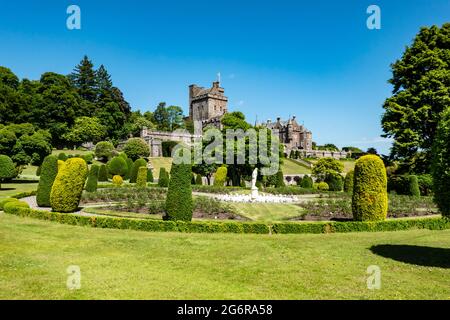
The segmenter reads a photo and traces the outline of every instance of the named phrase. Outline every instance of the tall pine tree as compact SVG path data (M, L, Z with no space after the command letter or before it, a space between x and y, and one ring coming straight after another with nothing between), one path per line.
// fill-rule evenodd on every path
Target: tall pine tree
M84 57L69 76L69 78L74 86L78 89L80 96L91 103L95 103L97 100L98 91L97 88L97 78L96 73L93 67L93 64L86 55Z

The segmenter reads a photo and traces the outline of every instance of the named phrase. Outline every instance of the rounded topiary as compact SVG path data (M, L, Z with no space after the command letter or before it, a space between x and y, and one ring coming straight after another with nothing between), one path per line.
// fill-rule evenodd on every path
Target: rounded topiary
M130 180L131 175L133 170L133 164L134 164L132 159L128 158L126 158L127 167L128 169L126 174L124 178L126 180Z
M146 143L144 139L140 138L130 138L126 143L123 149L124 153L130 158L134 161L140 158L146 158L148 157L150 153L150 149L148 143Z
M4 207L7 203L12 202L18 202L19 200L15 198L7 198L3 199L0 199L0 210L4 210Z
M97 190L98 182L99 166L97 165L92 165L89 171L89 172L86 184L85 189L87 192L94 192Z
M433 157L432 166L434 200L443 216L450 217L450 189L449 185L450 177L450 106L443 113L439 123L432 150Z
M7 211L9 206L10 207L12 208L15 207L26 208L30 208L30 205L27 203L23 201L10 201L6 203L5 203L3 207L4 211Z
M353 186L354 176L354 172L355 171L351 170L346 175L344 183L344 191L349 193L353 192Z
M195 180L195 184L197 185L201 185L203 184L202 177L200 174L197 174Z
M140 158L142 159L137 159L133 164L131 171L130 178L130 183L136 183L137 179L138 171L140 167L147 167L147 163L144 159Z
M50 195L54 181L58 173L58 161L60 161L57 157L53 155L48 155L50 156L45 157L43 162L41 166L41 174L37 190L36 199L38 206L43 207L51 207L50 200Z
M308 175L305 175L300 181L300 186L303 188L308 189L312 189L314 185L314 183L312 177Z
M377 155L366 155L357 160L355 164L354 175L353 195L352 200L352 210L354 219L360 221L376 221L383 220L387 217L388 205L387 182L386 170L382 160Z
M418 177L415 175L411 175L408 177L409 183L409 195L415 197L420 197L420 191Z
M119 157L114 157L108 164L108 172L113 175L119 175L123 177L126 175L128 169L126 161L123 157L117 156Z
M118 187L122 185L123 183L123 178L119 175L114 175L112 179L113 184Z
M96 144L95 149L95 155L98 159L102 161L106 161L112 157L114 149L114 145L110 142L106 141L101 141Z
M333 174L327 174L325 180L329 187L329 191L342 191L343 187L343 180L341 175L339 174L335 174L331 173Z
M0 155L0 190L1 188L1 184L4 179L9 179L14 177L15 175L15 166L11 158L5 155Z
M169 175L166 170L165 168L161 167L160 169L158 181L158 186L161 187L168 187L169 183Z
M57 165L58 163L58 172L62 167L63 165L64 167L65 162L61 160L58 160Z
M193 212L192 190L191 185L191 164L173 164L172 166L169 186L165 206L166 210L166 214L165 218L168 220L174 220L191 221Z
M103 182L108 181L108 169L106 165L104 164L102 164L99 169L98 180L99 181Z
M82 156L82 158L89 164L91 164L94 159L94 157L93 153L88 153Z
M147 182L154 182L154 179L152 169L148 168L147 173Z
M69 158L68 157L65 153L61 152L60 154L59 152L58 159L58 160L65 161Z
M224 186L227 176L227 168L223 166L218 168L214 176L214 186Z
M317 190L324 191L329 191L329 185L325 182L319 182L316 186Z
M64 165L58 173L53 184L50 197L51 206L54 212L73 212L77 210L81 197L88 172L88 166L84 159L78 158L71 158L66 161Z
M139 167L136 181L136 187L141 188L145 188L147 185L147 167L145 166Z

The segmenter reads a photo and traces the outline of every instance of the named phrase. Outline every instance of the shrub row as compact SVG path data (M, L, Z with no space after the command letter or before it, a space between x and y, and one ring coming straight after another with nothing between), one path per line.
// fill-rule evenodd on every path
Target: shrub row
M220 222L198 221L193 222L173 221L167 221L148 219L138 219L85 216L37 210L27 208L13 205L11 203L4 208L6 213L24 217L30 217L45 220L54 221L65 224L87 226L102 228L127 229L146 231L167 231L196 233L200 232L207 233L243 233L266 234L272 233L279 234L324 233L369 232L406 230L415 229L420 229L439 230L450 229L450 219L446 218L436 217L408 219L400 219L372 222L313 222L291 223L278 223L271 225L262 223L242 222Z

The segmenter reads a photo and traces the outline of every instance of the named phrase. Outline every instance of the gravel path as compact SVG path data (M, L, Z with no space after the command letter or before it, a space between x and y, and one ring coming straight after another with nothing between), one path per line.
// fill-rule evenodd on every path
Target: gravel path
M32 209L43 210L48 211L52 211L52 209L47 207L39 207L36 201L36 196L29 196L31 197L27 197L20 199L20 200L25 202L29 204ZM100 206L104 206L104 204L96 204L98 205L85 206L81 208L81 210L71 213L73 214L77 214L83 216L102 216L100 215L83 212L82 211L83 208Z

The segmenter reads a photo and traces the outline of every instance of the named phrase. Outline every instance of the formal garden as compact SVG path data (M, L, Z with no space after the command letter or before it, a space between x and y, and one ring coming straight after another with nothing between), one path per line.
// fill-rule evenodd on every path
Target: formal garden
M0 68L0 163L0 299L373 299L448 299L450 295L450 136L448 25L421 29L402 59L392 65L394 92L385 102L382 122L383 134L393 140L391 154L381 156L374 147L364 150L351 146L339 148L332 144L314 145L314 150L346 151L347 159L302 157L300 152L286 152L282 147L271 152L277 156L277 173L263 175L264 161L229 164L201 162L178 163L172 155L178 144L167 140L162 143L163 157L153 157L148 142L139 137L142 127L160 131L184 129L192 133L193 123L185 119L181 108L160 103L153 112L132 111L119 88L113 86L111 78L103 65L96 70L86 56L69 76L46 71L38 81L21 80L6 67ZM219 133L225 137L227 129L261 132L264 128L249 123L242 112L234 111L222 115ZM74 291L66 287L67 267L77 265L82 273L81 287ZM373 265L382 272L381 288L368 287L368 271ZM250 150L250 141L245 137L243 150ZM270 145L277 140L268 134Z

